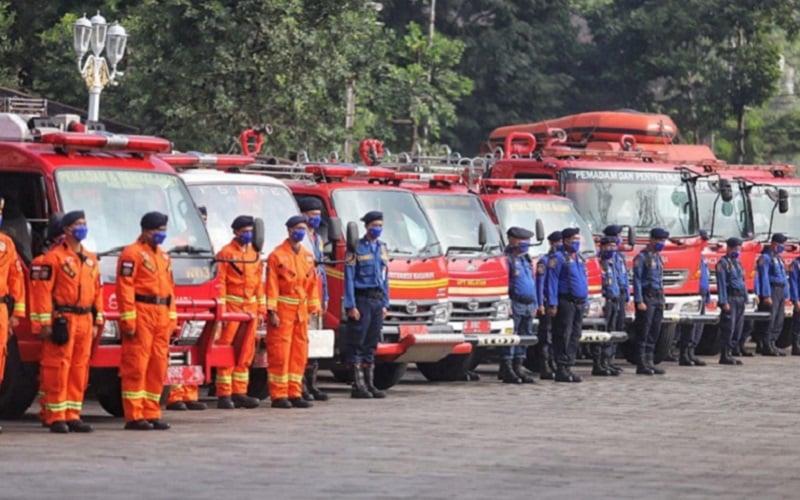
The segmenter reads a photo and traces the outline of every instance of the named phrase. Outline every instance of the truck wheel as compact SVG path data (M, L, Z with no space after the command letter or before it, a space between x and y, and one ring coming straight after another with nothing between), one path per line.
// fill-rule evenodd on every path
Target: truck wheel
M342 383L351 384L353 381L352 372L344 365L338 365L336 367L330 368L335 381Z
M269 398L269 394L267 380L267 370L262 367L260 368L251 368L249 372L248 396L257 398L260 400L265 400Z
M38 363L25 363L21 361L16 337L12 336L8 343L6 364L2 387L0 387L0 419L16 419L22 417L35 399L38 391Z
M459 355L451 354L437 362L420 362L415 364L419 370L427 380L436 382L441 381L445 382L465 380L466 372L470 368L471 364L472 353Z
M385 390L390 388L399 382L407 370L408 363L379 363L375 365L374 376L374 381L375 385L378 389Z
M669 325L662 325L661 331L655 348L654 357L654 363L657 364L663 361L667 357L672 347L676 332L676 325L673 324Z
M98 402L105 411L115 417L123 417L124 415L121 392L121 382L116 368L98 368L92 370L90 373L91 384L95 387L95 391Z
M714 356L719 355L720 351L720 334L718 325L707 325L704 329L703 334L695 350L697 355Z

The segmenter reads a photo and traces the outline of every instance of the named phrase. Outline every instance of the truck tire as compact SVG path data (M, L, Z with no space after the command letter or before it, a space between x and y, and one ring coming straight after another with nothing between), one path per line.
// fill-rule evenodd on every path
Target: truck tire
M416 363L417 368L428 381L439 382L461 381L465 380L466 372L471 369L473 354L460 354L462 355L451 354L437 362L426 362Z
M335 380L341 383L352 384L353 380L352 374L350 370L344 365L338 365L331 368L331 371Z
M675 339L677 325L673 324L668 324L666 325L662 324L660 335L655 347L654 356L654 363L657 364L661 363L668 355Z
M267 381L267 370L262 367L260 368L251 368L249 372L248 396L257 398L260 400L265 400L269 398L269 393Z
M720 355L720 334L718 325L707 325L704 329L703 334L695 350L697 355L712 356Z
M22 417L35 399L38 391L38 375L39 371L37 363L25 363L21 361L16 337L12 336L9 340L7 350L7 357L3 382L0 388L0 419L16 419Z
M388 389L398 383L405 373L409 363L379 363L375 365L374 376L374 380L375 386L379 389L384 390Z
M115 417L123 417L124 415L121 392L121 381L118 374L118 369L114 368L97 368L91 370L90 375L91 384L95 387L96 398L103 409L108 413Z

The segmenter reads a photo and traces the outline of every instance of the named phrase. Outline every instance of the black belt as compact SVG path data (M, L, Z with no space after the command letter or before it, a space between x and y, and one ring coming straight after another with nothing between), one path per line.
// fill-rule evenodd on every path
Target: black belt
M378 299L382 300L384 297L383 290L379 288L368 288L358 289L358 288L354 290L356 296L364 297L372 299Z
M530 298L518 296L512 296L511 299L514 303L515 302L525 305L529 305L534 303L535 299L534 298Z
M0 296L0 303L4 304L10 308L14 301L12 296L10 294L6 294L8 295Z
M92 307L83 307L64 305L55 305L55 311L61 313L84 314L89 314L93 312Z
M585 302L587 298L581 298L575 297L571 295L565 295L559 294L558 297L559 300L563 300L575 303L576 304L581 304Z
M785 283L770 283L771 287L778 288L783 288L785 285Z
M145 303L157 305L164 305L168 306L171 305L171 297L148 296L136 294L135 297L135 301Z
M728 290L728 296L733 297L746 297L746 292L740 290L734 289L730 289L732 290Z
M663 297L663 290L653 288L643 289L643 296L645 296L651 298L659 298Z

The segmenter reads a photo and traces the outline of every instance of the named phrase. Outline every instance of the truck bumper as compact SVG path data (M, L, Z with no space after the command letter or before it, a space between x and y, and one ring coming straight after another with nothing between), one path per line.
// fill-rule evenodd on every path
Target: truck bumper
M583 344L602 343L618 343L626 341L628 337L627 333L622 331L605 331L586 329L581 332L580 342Z
M471 344L467 342L463 334L449 333L426 333L418 334L412 333L405 336L395 343L379 343L376 353L376 361L383 362L407 363L414 362L436 362L451 354L469 354L472 349Z

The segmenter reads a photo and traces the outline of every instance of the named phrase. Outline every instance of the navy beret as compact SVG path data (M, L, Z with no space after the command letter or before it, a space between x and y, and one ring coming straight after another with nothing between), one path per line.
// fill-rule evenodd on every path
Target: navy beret
M158 229L163 226L166 226L168 221L168 215L155 211L146 213L141 219L140 224L141 229L146 230L151 230Z
M231 225L232 229L235 230L241 229L241 228L254 225L254 217L247 215L240 215L235 218Z
M669 238L669 232L666 230L662 228L653 228L650 232L650 237L653 239L665 239Z
M774 233L771 238L771 242L779 243L783 243L787 241L787 237L782 233Z
M554 231L548 235L548 241L552 243L563 240L562 232L560 231Z
M66 213L61 219L61 226L63 231L63 227L68 227L70 226L80 219L85 219L85 212L81 210L71 211Z
M618 225L608 225L610 226L606 226L603 230L603 234L607 236L618 236L622 231L622 226Z
M726 240L727 247L729 247L733 248L734 247L741 246L743 243L742 239L741 239L737 237L731 237Z
M201 215L205 216L209 215L207 213L207 207L205 206L198 206L198 210Z
M614 235L605 235L607 236L603 236L600 240L600 244L603 245L612 244L616 244L618 238Z
M305 216L300 215L296 215L291 217L287 220L285 224L287 228L291 228L300 224L304 224L308 222Z
M567 227L569 228L566 228L561 231L563 239L565 239L576 236L580 232L578 228L571 227Z
M307 197L302 199L298 202L299 208L301 212L306 212L316 210L322 210L322 202L318 198L314 197Z
M51 241L60 236L63 235L63 227L61 222L62 220L63 214L59 213L53 213L50 217L48 222L47 231L47 238Z
M522 239L529 239L533 237L533 232L523 228L514 226L508 229L507 232L507 236L511 238Z
M379 220L383 220L383 213L380 211L370 211L365 214L361 219L366 225L374 221Z
M699 231L699 235L702 240L706 241L710 239L710 237L707 231L703 229L702 229L700 230Z

